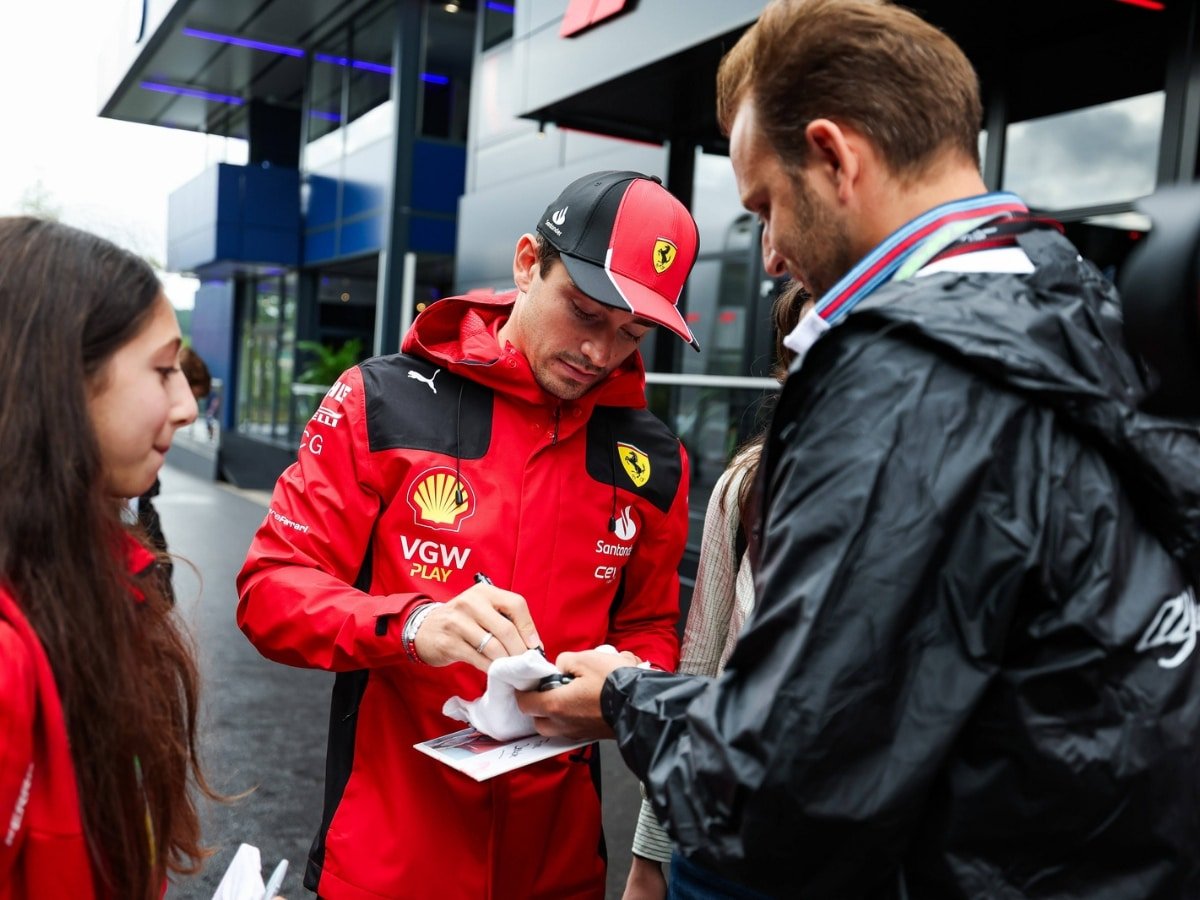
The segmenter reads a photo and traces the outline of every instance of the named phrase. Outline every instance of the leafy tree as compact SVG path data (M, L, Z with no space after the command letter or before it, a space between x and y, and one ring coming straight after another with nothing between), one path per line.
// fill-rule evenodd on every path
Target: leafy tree
M302 383L324 385L332 385L342 372L358 363L362 357L362 342L358 339L349 339L336 348L314 341L297 341L297 348L306 352L310 357L308 364L301 372L296 380Z

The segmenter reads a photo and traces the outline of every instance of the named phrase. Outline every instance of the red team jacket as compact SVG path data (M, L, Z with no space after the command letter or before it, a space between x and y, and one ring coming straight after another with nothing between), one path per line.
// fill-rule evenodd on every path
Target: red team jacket
M239 578L238 624L263 655L285 664L335 670L323 821L310 854L304 884L328 898L601 898L605 892L603 849L594 746L479 783L414 750L412 744L464 727L440 714L444 701L455 694L471 700L483 693L486 676L465 664L436 668L407 660L400 635L409 610L429 599L446 600L471 587L476 572L525 597L549 657L609 642L667 670L677 663L678 566L687 532L687 460L680 442L645 409L643 369L638 354L577 401L561 401L540 390L524 357L496 340L514 299L508 296L440 300L418 317L399 355L372 359L345 373L329 392L303 434L297 461L281 477Z
M0 900L43 900L47 898L94 899L93 869L84 834L77 785L60 698L50 663L34 630L9 594L0 588ZM154 562L154 556L130 537L125 548L131 575L143 574ZM135 585L133 600L142 599Z
M45 897L68 897L89 900L94 897L92 869L84 837L76 781L59 697L50 664L33 630L9 594L0 589L0 899L7 900L34 900Z

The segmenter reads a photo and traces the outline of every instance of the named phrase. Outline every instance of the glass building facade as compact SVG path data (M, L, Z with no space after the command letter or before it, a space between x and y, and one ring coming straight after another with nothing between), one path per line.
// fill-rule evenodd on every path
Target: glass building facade
M291 457L320 387L307 340L336 351L355 341L364 354L394 351L413 313L450 292L510 288L513 244L567 181L598 168L629 168L659 176L694 212L700 227L700 256L684 300L685 313L703 349L698 355L664 334L645 346L650 406L682 437L693 463L693 534L684 576L693 562L708 493L733 449L758 429L774 389L769 306L778 287L761 269L758 225L740 207L713 104L715 65L763 7L761 0L703 0L682 6L674 0L598 4L579 0L256 0L148 0L140 38L113 70L114 89L101 114L243 138L248 143L247 163L203 173L171 199L172 267L195 271L205 280L194 318L197 345L226 384L221 453L225 478L256 486L268 485ZM1038 210L1061 220L1080 249L1114 278L1125 256L1150 226L1136 202L1161 185L1195 179L1200 128L1200 46L1196 5L1178 0L1068 0L982 5L924 0L917 10L958 40L980 73L986 112L979 143L988 186L1014 190Z

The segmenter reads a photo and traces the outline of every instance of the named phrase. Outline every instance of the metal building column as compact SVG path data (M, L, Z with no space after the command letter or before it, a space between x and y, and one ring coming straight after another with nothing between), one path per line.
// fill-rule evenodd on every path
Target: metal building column
M320 341L319 319L320 315L318 293L318 272L312 270L296 269L297 287L295 337L296 341ZM296 372L300 371L301 367L297 366ZM298 355L306 352L300 350Z
M394 149L393 168L379 271L379 289L382 300L375 320L374 352L381 355L399 350L401 314L401 298L406 252L409 246L412 215L413 160L418 118L420 56L425 5L404 0L395 1L396 16L392 55L393 67L392 84Z
M678 135L671 139L668 150L667 175L665 188L691 211L693 202L695 171L696 142L689 137ZM654 355L654 370L661 372L677 372L680 368L681 352L694 352L690 347L686 347L674 334L663 328L656 328L653 332L655 342ZM687 288L686 282L679 300L680 309L686 312Z
M1173 37L1168 56L1165 88L1164 121L1159 154L1158 186L1174 183L1189 183L1197 177L1198 147L1200 140L1200 26L1200 10L1192 3L1170 4L1165 14L1172 17L1170 33Z
M997 79L995 85L990 89L984 123L987 137L984 159L982 161L982 177L989 191L998 191L1003 187L1002 183L1006 149L1006 131L1008 123L1007 94L1003 82Z

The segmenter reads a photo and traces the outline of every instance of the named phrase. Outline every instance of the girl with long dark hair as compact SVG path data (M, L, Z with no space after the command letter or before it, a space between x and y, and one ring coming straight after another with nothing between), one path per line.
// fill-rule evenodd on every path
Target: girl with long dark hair
M148 264L94 235L56 223L23 218L0 218L0 900L42 898L157 900L171 872L193 873L204 856L190 783L211 796L196 759L197 673L193 650L152 571L155 558L122 521L123 498L138 496L153 483L176 429L196 418L196 403L179 367L180 333L175 314Z

